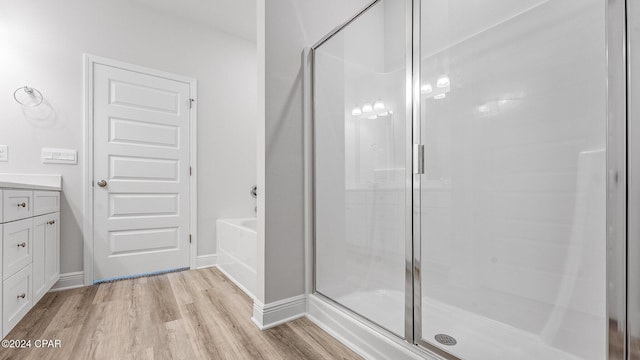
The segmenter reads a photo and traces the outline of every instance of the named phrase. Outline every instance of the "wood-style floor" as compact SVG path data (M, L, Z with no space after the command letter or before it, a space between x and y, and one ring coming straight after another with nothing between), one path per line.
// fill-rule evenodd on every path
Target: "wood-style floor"
M305 318L261 332L250 320L252 309L252 301L216 268L210 268L120 281L47 294L11 332L5 339L32 339L32 344L38 339L61 340L61 348L0 349L0 359L110 359L324 359L359 359L361 358Z

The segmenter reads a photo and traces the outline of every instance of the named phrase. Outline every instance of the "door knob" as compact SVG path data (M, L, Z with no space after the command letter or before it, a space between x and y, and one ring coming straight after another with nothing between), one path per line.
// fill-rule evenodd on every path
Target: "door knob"
M101 180L97 182L97 185L101 187L105 187L107 184L108 183L104 180Z

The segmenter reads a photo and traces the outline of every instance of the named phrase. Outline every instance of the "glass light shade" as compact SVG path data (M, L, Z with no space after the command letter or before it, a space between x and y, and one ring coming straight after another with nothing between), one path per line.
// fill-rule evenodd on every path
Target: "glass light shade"
M431 84L429 83L425 83L425 84L421 86L421 93L426 94L427 94L431 93L433 89Z
M362 112L367 113L371 112L373 111L373 107L372 104L368 103L365 103L362 108Z
M354 116L358 116L362 114L362 110L357 106L353 106L355 107L353 108L351 114Z
M375 109L373 110L384 110L385 108L385 104L381 101L383 100L377 100L374 104L373 108Z
M435 99L439 100L442 99L446 98L446 94L444 93L440 93L442 94L435 95L434 98Z

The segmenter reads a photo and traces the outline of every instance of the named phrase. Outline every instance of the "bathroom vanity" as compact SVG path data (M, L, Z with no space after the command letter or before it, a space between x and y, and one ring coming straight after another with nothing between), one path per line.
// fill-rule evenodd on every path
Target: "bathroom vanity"
M13 328L59 279L60 260L60 200L61 180L59 176L32 176L22 175L9 177L0 173L0 236L2 247L2 255L0 259L2 279L1 293L2 325L1 329L3 339Z

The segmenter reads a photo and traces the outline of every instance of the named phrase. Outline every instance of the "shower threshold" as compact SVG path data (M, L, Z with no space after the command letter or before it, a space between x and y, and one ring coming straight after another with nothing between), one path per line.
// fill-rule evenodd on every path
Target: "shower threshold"
M559 349L548 343L541 337L517 328L453 306L445 304L430 298L423 298L422 304L423 318L429 320L422 323L423 339L462 359L494 360L501 359L538 360L542 359L559 360L581 360L582 358ZM397 334L401 334L404 327L404 295L401 291L385 290L369 290L361 292L344 295L334 299L340 304L369 319L376 319L379 325ZM455 345L440 345L435 339L435 335L446 334L456 339ZM601 358L600 354L592 354L593 359ZM379 312L382 307L385 312Z

